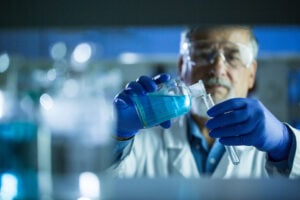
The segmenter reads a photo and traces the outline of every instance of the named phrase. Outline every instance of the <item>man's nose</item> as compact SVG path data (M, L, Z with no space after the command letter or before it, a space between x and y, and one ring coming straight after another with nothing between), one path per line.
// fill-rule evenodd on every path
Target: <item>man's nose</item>
M216 76L220 76L225 75L227 67L226 69L226 59L224 55L222 54L224 53L218 52L219 53L215 54L214 58L212 60L211 65L212 63L211 69L211 73L212 73Z

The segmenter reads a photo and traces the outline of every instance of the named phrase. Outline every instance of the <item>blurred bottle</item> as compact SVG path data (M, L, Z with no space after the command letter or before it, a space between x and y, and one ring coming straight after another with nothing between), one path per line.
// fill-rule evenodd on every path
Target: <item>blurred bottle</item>
M38 127L35 116L35 111L28 97L21 97L11 94L10 91L0 91L1 104L0 107L1 112L0 123L0 171L1 181L0 185L1 191L0 195L8 199L38 199L38 183L37 176L38 172L37 157L37 131ZM15 184L9 187L8 186L14 178Z

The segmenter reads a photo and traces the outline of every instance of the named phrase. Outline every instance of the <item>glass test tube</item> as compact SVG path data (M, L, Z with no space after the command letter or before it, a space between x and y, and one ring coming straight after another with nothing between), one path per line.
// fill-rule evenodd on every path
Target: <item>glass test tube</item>
M225 148L229 155L231 161L234 165L238 165L240 161L238 156L237 154L234 146L229 146L225 145ZM208 95L203 95L202 98L205 104L207 109L212 108L210 107L214 106L214 103L210 95L211 94L206 94Z

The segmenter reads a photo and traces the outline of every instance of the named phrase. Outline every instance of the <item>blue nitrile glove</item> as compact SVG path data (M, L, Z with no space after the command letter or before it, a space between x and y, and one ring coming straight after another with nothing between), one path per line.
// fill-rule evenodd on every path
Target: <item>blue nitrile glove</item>
M225 145L248 145L254 146L258 149L267 152L271 159L275 161L280 161L286 159L288 155L292 141L292 137L289 132L287 127L275 117L273 115L259 100L251 98L234 98L217 104L208 110L207 114L212 117L206 124L207 128L211 130L209 135L212 137L220 138L220 142Z
M144 76L139 77L136 81L133 81L127 84L124 90L121 91L114 99L114 105L116 109L117 119L117 123L116 136L120 138L129 138L135 135L138 131L138 130L143 128L143 125L138 116L134 103L131 98L133 94L141 95L145 95L148 93L156 91L159 87L157 85L166 81L170 80L170 74L160 74L151 79L150 77ZM159 124L164 128L169 128L171 124L170 120Z

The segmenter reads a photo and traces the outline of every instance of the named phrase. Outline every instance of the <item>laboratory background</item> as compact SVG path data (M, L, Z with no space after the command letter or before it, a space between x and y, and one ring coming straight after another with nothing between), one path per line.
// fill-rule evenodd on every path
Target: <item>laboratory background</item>
M94 14L96 8L84 5L83 9L91 8L91 15L82 13L78 16L67 9L65 22L58 20L62 15L62 7L47 2L40 11L41 2L31 1L33 8L22 2L20 8L10 13L11 25L8 17L3 15L0 30L0 199L74 199L98 199L101 195L101 181L102 173L108 166L113 145L112 135L115 127L114 111L112 105L113 98L129 81L134 80L141 75L153 76L166 71L176 78L180 33L192 18L192 23L202 23L206 24L226 22L231 23L244 22L252 25L260 46L258 57L258 70L255 86L250 95L258 98L280 119L300 129L300 28L293 12L288 12L294 8L277 6L289 17L283 18L270 11L268 17L262 14L250 18L251 12L247 10L243 20L235 21L231 18L218 16L216 11L209 15L213 21L198 20L205 15L186 15L180 20L179 15L167 10L157 10L157 16L151 17L150 11L143 13L144 7L156 8L148 3L142 6L135 1L127 4L123 3L117 7L110 3L94 3L105 14ZM138 19L130 12L124 12L121 8L127 6L138 15L145 14L143 19ZM121 14L129 14L123 20L116 17ZM74 10L79 10L80 4L76 0ZM169 21L163 17L163 13L170 15ZM55 16L55 6L57 6L59 15ZM15 5L17 1L11 1L10 8ZM49 4L51 13L45 13ZM36 11L32 15L25 10ZM110 11L105 9L110 6L114 9ZM268 8L263 3L261 8ZM272 21L273 14L277 17ZM175 7L179 10L179 4ZM26 19L21 20L17 16ZM102 187L112 188L106 185ZM104 16L108 19L100 18Z

